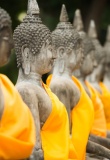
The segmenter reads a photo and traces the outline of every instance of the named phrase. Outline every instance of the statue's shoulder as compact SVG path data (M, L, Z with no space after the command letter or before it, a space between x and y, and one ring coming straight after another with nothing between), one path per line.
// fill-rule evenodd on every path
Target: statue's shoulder
M20 95L24 97L25 96L30 97L28 96L33 96L35 93L35 85L33 88L33 84L26 82L20 82L18 83L17 83L15 87L16 87L16 88L20 94Z

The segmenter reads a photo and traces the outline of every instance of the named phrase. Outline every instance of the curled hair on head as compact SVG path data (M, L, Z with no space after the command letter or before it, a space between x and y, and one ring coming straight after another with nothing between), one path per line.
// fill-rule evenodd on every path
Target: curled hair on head
M91 20L90 23L88 31L88 35L91 39L95 48L95 57L98 64L100 64L103 60L104 59L105 61L105 55L106 57L105 51L102 47L98 39L98 37L95 24L94 20Z
M11 23L11 19L9 15L5 10L0 7L0 30L4 28L5 27L11 27L12 21Z
M105 59L106 56L105 51L102 47L99 41L97 40L99 39L93 39L92 41L94 45L95 49L95 56L96 60L98 63L99 65L103 59Z
M56 49L57 49L62 46L63 47L66 49L74 49L75 47L75 46L79 40L82 42L82 40L80 36L77 31L73 28L72 24L67 20L69 20L65 5L62 5L61 13L60 17L60 21L57 26L55 30L52 33L52 42Z
M66 30L61 31L58 29L52 32L52 42L54 45L56 49L57 49L62 46L63 48L64 46L66 50L68 48L73 49L74 49L76 44L77 44L78 41L82 42L82 40L77 32L76 32L72 30L69 30L71 31L64 29Z
M46 41L48 39L51 43L51 33L49 29L43 24L39 16L39 11L37 3L35 0L29 0L28 9L27 13L28 13L21 24L15 29L13 36L14 40L15 48L17 59L17 65L18 67L22 66L22 60L21 49L23 45L27 46L30 50L30 54L34 55L40 53L40 51L43 45Z
M87 36L84 38L83 37L83 42L84 54L86 55L90 53L90 51L95 51L95 48L91 39Z

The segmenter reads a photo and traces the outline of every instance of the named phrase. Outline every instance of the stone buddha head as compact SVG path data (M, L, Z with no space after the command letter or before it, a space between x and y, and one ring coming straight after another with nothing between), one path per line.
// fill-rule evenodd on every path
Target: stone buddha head
M72 70L76 70L75 69L80 66L79 65L81 61L83 53L82 44L82 40L80 36L76 30L75 31L72 25L68 20L69 20L65 5L62 5L61 13L60 17L60 21L57 26L55 30L52 33L52 41L56 50L57 54L57 61L59 61L59 63L62 63L60 70L60 72L63 72L64 68L66 67Z
M36 0L28 0L28 9L27 14L22 23L15 29L14 34L14 40L15 48L17 59L17 64L20 69L22 69L22 70L25 75L29 75L31 73L29 72L37 73L41 75L42 75L50 71L53 65L54 55L52 44L51 32L50 31L42 22L40 17L39 16L40 11L37 3Z
M77 70L76 74L81 73L81 75L87 76L87 75L91 73L96 65L96 61L94 55L95 57L95 48L92 42L92 41L87 35L84 31L84 27L80 11L78 8L75 12L75 14L73 24L74 28L77 30L81 37L83 42L84 56L83 61L80 67L80 73Z
M94 69L97 65L97 63L95 59L95 49L91 40L91 39L85 37L83 41L84 51L84 58L82 64L80 68L80 72L86 76L92 73Z
M101 77L98 79L102 79L105 71L104 67L105 65L106 56L105 51L101 45L97 37L96 26L95 28L95 23L92 19L90 22L89 30L88 31L88 35L91 39L95 48L96 53L95 54L95 58L97 62L97 64L98 64L93 73L96 77Z
M12 32L11 19L9 15L4 9L0 8L0 66L2 66L8 62L11 52L11 50L13 47Z

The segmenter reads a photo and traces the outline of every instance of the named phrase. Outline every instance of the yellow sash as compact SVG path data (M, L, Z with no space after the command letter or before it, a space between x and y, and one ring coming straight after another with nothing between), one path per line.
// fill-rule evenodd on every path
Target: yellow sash
M101 99L104 106L105 118L106 116L107 129L110 130L110 92L109 91L104 84L105 83L100 82L99 84L101 88L102 92L102 94L99 93L99 95Z
M56 95L52 93L50 89L45 85L43 84L44 87L51 100L52 104L52 111L41 130L42 145L44 152L44 159L47 160L68 160L69 148L69 122L67 112L65 107L59 100ZM75 158L76 160L76 155ZM73 160L72 158L71 160Z
M93 103L94 109L94 122L92 128L91 133L96 135L99 136L106 137L106 130L107 132L106 122L104 110L104 107L102 103L100 98L99 97L99 96L97 92L92 86L89 82L85 81L87 82L85 82L89 90L91 95L91 99Z
M71 156L71 159L84 160L85 160L86 147L90 131L92 127L94 116L94 111L92 103L90 99L83 88L79 81L74 77L72 77L73 80L80 90L81 94L81 95L80 99L78 103L73 109L71 113L72 125L72 134L70 142L71 145L70 146L72 145L74 150L70 149L71 147L69 149L69 159ZM52 75L50 75L47 80L47 85L49 85L52 78ZM73 152L73 156L72 154ZM76 155L77 153L77 157Z
M32 150L35 144L35 130L34 121L32 117L31 113L29 109L22 100L19 94L13 85L8 78L4 75L0 74L0 83L4 96L5 103L4 107L4 111L2 117L2 118L0 121L0 159L11 159L9 160L23 159L29 157L29 156L32 152Z

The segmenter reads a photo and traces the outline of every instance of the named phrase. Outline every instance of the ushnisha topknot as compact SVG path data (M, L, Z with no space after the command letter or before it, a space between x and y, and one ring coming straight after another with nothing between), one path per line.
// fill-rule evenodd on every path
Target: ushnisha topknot
M84 29L83 21L82 20L81 13L79 9L78 8L75 12L75 15L73 20L73 24L74 28L78 31L83 31Z
M92 38L93 39L97 39L98 37L95 24L94 20L91 20L90 23L88 31L88 36Z
M95 57L98 63L101 63L102 60L105 59L106 56L105 51L102 47L97 37L99 37L97 35L96 28L94 20L91 20L90 23L88 31L88 35L91 39L95 48L96 53L95 51Z
M56 49L61 46L62 46L69 49L73 49L78 40L82 42L82 39L81 39L79 34L78 33L73 27L71 23L70 24L66 8L64 4L63 3L61 10L60 18L60 22L58 24L56 28L52 33L52 42L56 48Z
M22 64L22 59L21 50L22 46L28 47L30 50L30 54L36 54L40 53L42 46L46 41L48 39L51 43L51 33L49 29L43 24L40 17L39 16L40 11L37 3L36 0L28 0L28 8L26 17L24 18L22 23L15 29L13 37L14 41L16 54L17 58L17 65L19 68Z
M95 48L92 41L89 37L85 37L83 40L83 41L84 55L85 55L89 54L92 50L93 51L95 52Z
M36 0L28 0L28 8L27 15L39 15L40 12L38 4L37 5Z
M73 27L77 30L80 35L82 39L86 37L87 36L85 32L84 31L84 27L81 15L81 12L78 8L75 12L75 13L73 21Z
M5 10L0 7L0 30L5 27L11 27L12 23L11 19L9 15Z

